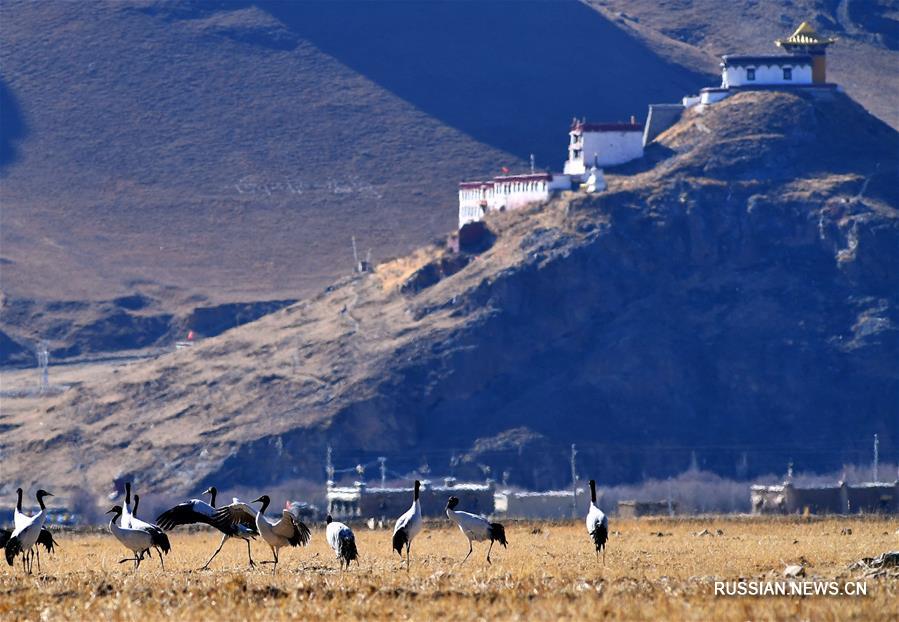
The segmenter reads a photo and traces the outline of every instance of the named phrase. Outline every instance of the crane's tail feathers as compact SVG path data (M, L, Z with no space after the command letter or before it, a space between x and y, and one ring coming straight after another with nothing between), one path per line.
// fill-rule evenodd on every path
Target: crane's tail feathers
M505 548L507 548L507 542L505 533L503 525L498 523L490 523L490 534L491 540L495 541L499 543Z
M163 553L168 554L171 549L170 542L166 534L160 529L155 529L149 533L151 533L151 540L154 546L159 547Z
M351 536L346 538L341 538L339 542L339 554L349 567L350 562L358 559L358 553L355 541Z
M0 529L0 547L4 547L10 538L12 534L11 530Z
M52 533L45 527L40 530L40 532L36 543L43 545L46 549L48 553L53 553L55 548L58 544L53 537Z
M603 549L608 539L608 531L606 525L600 524L595 526L594 530L590 534L594 542L596 550L599 551Z
M13 536L9 539L4 547L5 557L9 566L12 566L15 558L18 554L22 552L21 542L18 537Z
M408 541L408 535L405 528L400 528L394 533L392 541L392 545L394 550L402 557L403 552L402 552Z

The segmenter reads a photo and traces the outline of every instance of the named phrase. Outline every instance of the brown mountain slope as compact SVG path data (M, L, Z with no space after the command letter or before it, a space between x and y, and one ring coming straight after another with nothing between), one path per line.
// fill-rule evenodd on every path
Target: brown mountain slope
M177 2L138 0L108 4L5 2L0 7L0 191L3 225L0 229L0 364L33 362L33 342L49 338L54 359L137 347L166 345L189 328L216 335L191 320L198 314L219 313L223 302L298 299L349 270L351 235L379 259L401 254L454 226L456 180L493 174L502 164L520 168L532 152L540 165L557 166L564 155L564 131L572 114L615 120L644 113L647 102L672 101L716 80L717 53L736 50L772 52L771 40L808 18L841 39L831 55L831 76L871 110L896 126L896 44L887 3L854 1L595 3L597 11L577 2L402 3L342 2ZM147 301L141 311L121 310L115 300L138 295ZM238 313L219 322L225 326L241 323Z
M320 478L325 443L354 458L387 454L397 469L446 464L454 450L474 449L466 460L511 472L513 481L542 487L564 483L566 445L576 439L583 457L607 482L685 469L693 449L708 468L730 473L741 463L748 474L778 469L791 457L810 470L856 460L876 431L885 454L896 450L899 380L894 363L899 352L897 147L899 136L842 94L818 99L786 93L744 93L685 119L666 133L635 171L609 177L609 191L596 196L570 195L545 206L495 216L488 222L498 237L492 247L478 256L457 256L435 246L378 267L375 274L346 278L314 297L183 351L91 380L41 404L39 410L6 410L0 446L10 481L27 483L38 461L54 486L104 489L113 478L128 473L150 489L187 492L210 480L258 486L296 477Z
M118 296L144 295L154 322L174 318L165 329L143 335L140 343L170 343L194 307L228 302L300 298L352 269L351 235L378 260L405 253L454 227L457 180L496 173L503 164L520 169L533 152L539 165L558 165L564 157L566 126L574 113L613 120L644 112L647 102L673 98L704 83L705 76L671 64L597 13L577 3L392 3L176 2L137 0L111 3L5 2L0 5L0 55L2 214L0 249L4 302L12 306L0 326L23 345L41 338L51 339L56 356L107 347L115 341L79 343L83 329L104 321ZM577 58L616 58L621 61L587 80ZM48 304L90 303L80 318ZM144 321L141 316L124 323L106 322L121 332Z
M349 236L382 258L407 250L453 227L456 180L497 171L501 164L520 166L533 150L541 163L557 163L564 158L564 130L574 112L614 118L642 112L649 99L675 95L699 80L680 68L663 74L664 63L591 12L571 4L569 18L589 19L629 53L634 68L660 74L661 81L631 84L610 99L607 79L563 95L535 128L536 103L514 103L557 68L559 54L533 65L535 75L492 74L499 62L485 57L490 48L481 44L473 58L459 47L419 49L410 26L435 23L430 14L411 15L404 27L409 49L369 49L363 73L340 61L349 44L328 53L326 43L310 40L315 32L327 32L335 18L324 4L277 12L278 4L180 5L160 2L104 3L3 3L3 82L21 114L22 137L12 141L17 154L4 167L3 286L10 296L61 299L110 299L144 280L187 289L217 301L295 296L329 282L350 264ZM562 22L554 31L521 33L535 49L526 60L546 52L561 36ZM390 28L395 16L362 2L358 22ZM457 28L480 15L445 8ZM467 78L484 84L482 101L468 100ZM490 127L466 124L466 117L491 118ZM503 62L515 73L523 69L514 56ZM382 77L385 72L413 78L407 83ZM405 67L395 64L398 53L409 57ZM438 104L456 90L457 101ZM492 80L502 80L504 88L489 87Z

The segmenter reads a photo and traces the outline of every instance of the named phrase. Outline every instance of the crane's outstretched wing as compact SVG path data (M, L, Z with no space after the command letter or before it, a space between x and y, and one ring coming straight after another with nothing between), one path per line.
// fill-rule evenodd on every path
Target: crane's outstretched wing
M282 519L273 525L273 532L276 534L288 539L291 546L305 546L311 540L311 533L308 527L301 521L289 510L285 509L282 513Z
M213 515L211 524L224 532L230 527L238 526L243 529L252 530L255 534L256 528L255 522L256 512L247 503L236 501L231 504L216 509Z
M200 500L195 499L190 501L179 504L160 514L156 520L156 524L162 529L167 531L172 529L177 526L201 523L215 526L213 518L216 510L207 503Z

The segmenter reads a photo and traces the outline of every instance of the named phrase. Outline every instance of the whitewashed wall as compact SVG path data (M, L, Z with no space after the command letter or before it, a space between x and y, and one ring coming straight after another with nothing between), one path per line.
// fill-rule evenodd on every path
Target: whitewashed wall
M747 80L747 66L738 65L723 67L722 86L726 87L741 86L766 85L812 84L812 68L810 64L794 65L785 62L784 64L770 65L761 64L754 67L756 72L755 80ZM783 67L792 67L792 80L783 80Z
M625 163L643 156L643 131L604 131L600 132L583 132L581 146L581 154L575 158L570 155L569 160L565 163L564 174L581 175L593 165L595 153L597 166L601 168Z

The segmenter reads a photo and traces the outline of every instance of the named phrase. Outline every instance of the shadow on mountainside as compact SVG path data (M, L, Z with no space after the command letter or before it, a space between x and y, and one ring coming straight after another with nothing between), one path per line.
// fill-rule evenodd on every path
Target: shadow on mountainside
M710 78L664 60L595 11L577 2L514 2L461 3L440 1L424 3L316 2L290 3L264 0L258 3L298 36L431 115L483 142L524 157L534 152L541 164L555 163L564 156L564 144L559 143L573 115L605 120L625 120L633 113L642 120L648 103L680 100L681 96L707 84Z
M27 128L19 105L14 95L5 81L0 76L0 170L15 161L18 156L17 142L21 141L27 134Z

